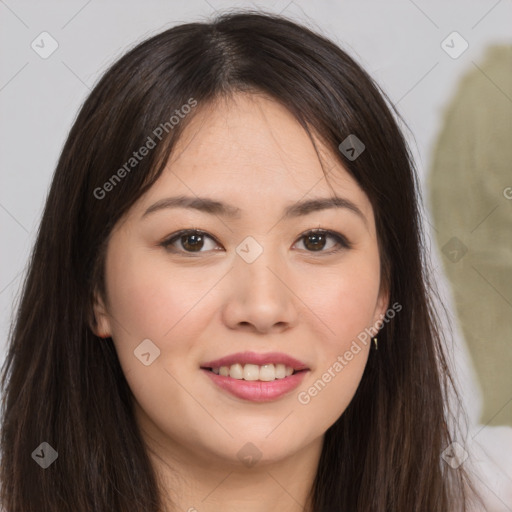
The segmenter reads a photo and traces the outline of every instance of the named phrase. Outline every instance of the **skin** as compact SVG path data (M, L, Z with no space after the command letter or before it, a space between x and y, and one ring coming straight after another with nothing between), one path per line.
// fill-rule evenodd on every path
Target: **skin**
M311 387L346 352L359 333L375 325L388 306L388 293L380 287L379 255L373 210L367 196L330 152L317 140L329 178L327 183L317 154L306 132L283 106L263 96L238 93L232 99L205 106L185 129L162 176L113 230L106 256L106 298L97 297L95 310L99 334L112 337L124 372L135 397L136 418L170 506L171 500L183 511L310 511L307 499L317 468L325 431L339 418L353 397L362 376L371 344L360 344L362 350L307 404L299 403L298 393ZM199 367L203 362L246 350L262 353L273 351L285 353L306 363L310 369L299 388L276 400L260 404L237 398L218 388ZM241 209L240 218L233 219L185 208L163 208L141 218L146 209L161 199L180 194L218 199ZM330 208L287 220L281 219L283 208L300 200L331 196L335 194L353 202L363 213L365 220L347 208ZM160 244L179 230L194 228L208 233L203 245L177 238L174 254ZM304 236L317 227L343 234L353 246L345 249L328 235L317 247ZM264 250L254 262L248 264L235 250L248 235L254 238ZM143 339L151 339L161 354L147 367L133 353ZM262 456L252 468L242 463L236 454L250 441Z

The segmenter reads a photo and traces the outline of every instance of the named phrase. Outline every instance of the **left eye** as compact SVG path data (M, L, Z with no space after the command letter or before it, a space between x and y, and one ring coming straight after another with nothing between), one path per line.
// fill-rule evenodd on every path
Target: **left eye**
M322 252L331 253L336 252L342 249L347 249L352 246L343 235L327 230L317 229L306 232L299 237L299 241L304 240L303 244L308 252ZM160 244L169 251L176 252L194 253L201 252L207 252L208 250L203 251L206 239L212 241L214 248L218 244L215 239L206 233L200 230L184 230L172 235L170 238ZM324 250L326 246L326 242L329 238L334 241L329 250ZM175 247L177 243L181 244L182 250ZM339 246L333 250L333 247Z
M298 240L304 240L304 246L313 250L311 252L327 252L329 253L336 252L344 248L348 250L351 246L347 239L342 235L338 233L327 230L318 229L310 231L302 235ZM334 240L334 247L339 246L333 250L329 250L323 251L326 244L326 239Z

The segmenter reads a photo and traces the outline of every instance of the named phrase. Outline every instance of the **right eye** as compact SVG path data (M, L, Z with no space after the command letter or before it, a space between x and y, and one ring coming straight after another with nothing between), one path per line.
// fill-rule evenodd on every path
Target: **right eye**
M195 229L191 229L187 230L182 230L173 234L163 242L160 245L172 252L185 253L190 253L208 252L208 249L204 251L202 250L207 239L214 241L214 247L217 243L214 238L207 234L203 231ZM175 247L178 243L182 247L180 248Z

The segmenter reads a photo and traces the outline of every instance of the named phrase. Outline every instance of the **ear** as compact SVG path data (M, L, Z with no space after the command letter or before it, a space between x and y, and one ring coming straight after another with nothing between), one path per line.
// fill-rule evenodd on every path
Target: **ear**
M385 317L386 312L389 308L389 304L390 294L388 286L382 281L377 302L374 316L373 321L373 325L380 321Z
M91 329L97 337L103 338L107 338L111 336L111 328L110 319L102 297L100 295L97 289L94 293L93 309L93 313L94 317L92 321Z

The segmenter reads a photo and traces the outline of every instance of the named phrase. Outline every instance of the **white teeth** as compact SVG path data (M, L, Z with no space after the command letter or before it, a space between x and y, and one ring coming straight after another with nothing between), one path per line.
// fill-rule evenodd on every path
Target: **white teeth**
M240 380L244 378L244 369L241 364L233 364L229 369L229 376L236 379Z
M293 374L294 369L283 364L267 364L260 366L253 364L242 365L237 363L230 366L222 366L219 368L212 368L212 371L216 374L223 376L228 376L235 379L240 380L254 381L258 380L263 381L271 381L284 378Z
M259 380L264 381L271 381L276 379L277 378L275 366L272 364L266 364L268 365L264 365L259 368Z
M253 381L258 380L260 371L258 366L253 364L246 364L243 368L243 378L244 380ZM233 368L233 366L237 366L236 365L232 365L230 369L230 375L231 377L231 372Z
M283 364L277 364L275 367L275 375L277 379L284 378L286 375L286 366Z

